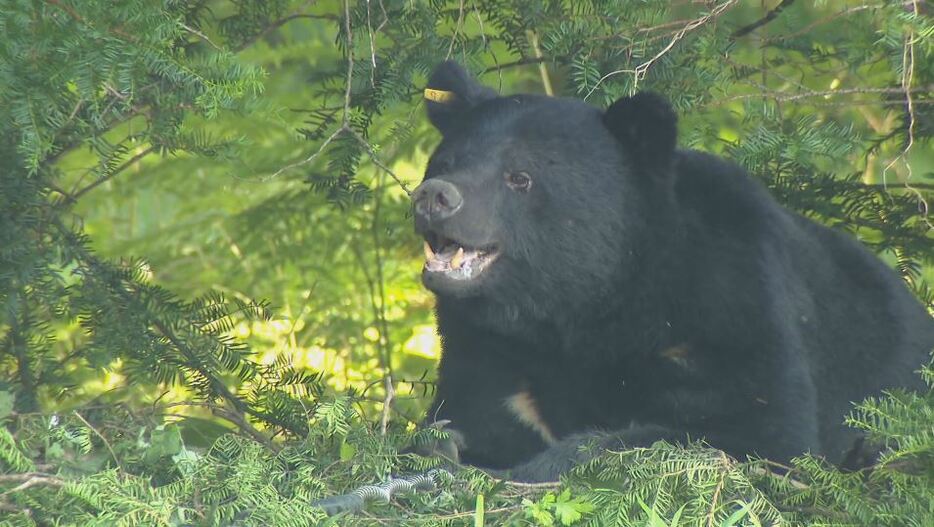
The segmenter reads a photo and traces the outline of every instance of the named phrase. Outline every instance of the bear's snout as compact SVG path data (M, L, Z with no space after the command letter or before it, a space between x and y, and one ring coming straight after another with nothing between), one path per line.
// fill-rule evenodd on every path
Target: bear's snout
M447 181L439 179L429 179L417 187L413 194L414 210L416 215L426 221L429 225L438 223L456 214L462 208L464 201L462 195L455 185Z

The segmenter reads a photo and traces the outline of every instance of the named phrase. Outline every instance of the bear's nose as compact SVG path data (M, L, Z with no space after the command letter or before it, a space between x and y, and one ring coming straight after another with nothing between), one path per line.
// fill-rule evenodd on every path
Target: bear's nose
M463 199L455 184L439 179L430 179L417 187L413 195L415 213L430 223L444 220L454 215L463 206Z

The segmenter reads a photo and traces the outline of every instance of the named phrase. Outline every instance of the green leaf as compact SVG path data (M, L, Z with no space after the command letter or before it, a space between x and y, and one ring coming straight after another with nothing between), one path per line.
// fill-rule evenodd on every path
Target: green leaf
M554 514L562 525L568 526L580 520L584 514L591 512L593 509L593 505L579 497L570 498L570 489L565 489L557 498L554 504Z
M752 505L748 503L736 502L743 505L742 507L734 512L720 524L720 527L732 527L736 526L739 521L747 515Z
M526 517L532 519L538 525L546 527L551 527L554 523L554 518L549 509L551 508L555 498L553 494L549 493L541 498L539 502L533 502L524 498L522 502L525 507L525 511Z
M341 461L348 461L353 458L357 451L356 447L345 441L341 443L339 456Z
M147 461L152 462L166 456L173 456L179 453L183 447L183 443L179 428L174 425L163 425L155 428L150 435L150 444L145 455Z

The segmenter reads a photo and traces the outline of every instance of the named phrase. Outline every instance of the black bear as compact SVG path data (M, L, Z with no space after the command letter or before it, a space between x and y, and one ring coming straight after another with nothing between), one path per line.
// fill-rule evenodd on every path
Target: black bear
M934 321L891 270L853 239L783 208L738 166L710 154L676 148L676 115L666 100L648 92L621 99L603 112L578 100L531 95L500 96L448 61L434 70L425 93L428 116L444 137L428 163L424 181L413 193L415 227L425 240L424 284L437 296L436 315L443 348L437 392L427 420L447 423L462 462L492 469L506 469L515 480L550 480L586 458L580 445L591 440L608 449L701 439L738 458L754 455L782 461L807 451L841 464L853 451L857 433L842 424L853 403L890 387L920 387L917 370L934 346Z

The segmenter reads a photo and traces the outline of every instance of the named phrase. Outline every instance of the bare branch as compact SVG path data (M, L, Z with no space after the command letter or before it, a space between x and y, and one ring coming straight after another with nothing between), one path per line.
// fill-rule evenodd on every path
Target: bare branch
M185 407L199 407L208 409L212 414L233 424L244 433L257 442L265 446L273 452L277 452L281 450L280 446L272 441L269 437L258 430L248 422L246 420L241 412L232 410L211 402L182 401L167 404L162 406L157 410L159 415L166 416L172 416L182 418L189 418L190 416L165 412L160 408Z
M496 71L507 69L518 66L537 64L550 60L559 60L555 58L539 57L527 57L514 61L508 62L485 68L481 73L483 74Z
M57 476L42 473L30 472L19 474L6 474L0 475L0 484L22 482L17 486L4 492L0 493L0 497L23 491L31 487L41 485L60 487L65 485L65 481Z
M249 39L243 42L232 51L238 52L252 45L273 31L281 27L292 20L301 19L314 19L335 21L339 18L333 15L322 14L320 15L297 12L277 20L271 23L262 30Z
M670 42L655 55L632 70L628 69L622 69L613 71L601 77L584 97L585 101L605 80L622 73L632 73L634 76L634 90L637 86L639 81L643 79L652 65L666 54L688 33L715 19L721 15L726 11L736 5L738 0L727 0L712 9L708 14L693 20L687 24L673 36Z
M217 50L220 51L225 51L221 47L216 44L206 35L202 32L190 27L182 22L179 22L179 25L184 29L190 33L198 37L205 42L209 44Z
M316 151L304 159L285 166L277 170L272 174L262 179L264 180L269 180L277 177L283 173L295 168L311 163L321 154L328 145L347 130L346 126L342 125L335 130L319 147Z
M454 46L459 33L463 25L464 21L464 13L465 7L464 0L460 0L459 5L459 11L458 18L451 38L445 60L449 60L453 52Z
M73 193L65 199L69 202L76 202L78 198L102 184L118 175L131 166L154 151L154 147L150 146L141 151L126 161L112 172L98 179Z
M905 38L903 53L901 86L906 98L906 109L908 120L907 132L908 136L907 143L902 151L884 169L882 173L883 185L887 185L886 177L887 171L899 161L904 161L907 172L904 183L906 188L912 191L916 197L921 218L930 230L934 230L934 223L928 218L929 205L923 194L914 188L910 183L913 174L911 165L908 161L908 155L914 144L916 119L911 86L913 84L915 67L915 43L918 38L913 30L909 30ZM913 0L912 7L915 15L921 14L918 0Z
M384 163L380 159L368 141L367 141L355 130L348 128L349 131L358 142L363 146L371 160L378 167L387 173L402 189L407 195L411 196L411 192L407 185Z

